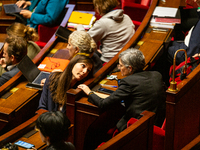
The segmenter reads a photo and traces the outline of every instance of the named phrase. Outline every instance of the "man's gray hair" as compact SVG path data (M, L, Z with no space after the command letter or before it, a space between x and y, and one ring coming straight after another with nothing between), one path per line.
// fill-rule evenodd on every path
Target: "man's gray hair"
M139 50L135 48L128 48L128 49L119 54L119 59L121 59L121 61L126 67L130 66L132 67L132 71L133 73L136 72L143 70L143 69L145 66L145 58L142 52Z

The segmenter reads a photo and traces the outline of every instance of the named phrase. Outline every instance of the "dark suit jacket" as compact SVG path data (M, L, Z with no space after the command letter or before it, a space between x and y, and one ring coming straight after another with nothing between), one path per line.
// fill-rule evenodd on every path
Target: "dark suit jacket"
M120 132L126 128L127 121L132 117L137 118L139 118L141 113L145 110L151 111L157 113L157 118L159 118L159 122L162 119L161 123L164 119L165 105L165 98L164 83L163 83L161 74L155 71L143 71L141 72L135 73L124 78L120 81L118 89L108 97L104 99L99 97L95 94L93 94L89 95L88 100L90 102L96 105L100 108L103 109L107 109L111 106L124 100L126 111L126 112L119 122L117 124L117 128L118 128Z
M188 47L183 43L185 42L177 42L175 41L171 44L173 45L169 47L168 51L169 55L171 58L173 60L175 52L179 49L185 49L187 52L188 57L190 57L196 54L196 53L200 53L200 20L199 20L192 31L191 36L190 38ZM176 63L177 65L184 61L185 61L185 53L183 52L179 52L177 55L176 59ZM200 17L200 12L197 12L199 17Z
M16 66L11 69L11 70L4 73L2 75L0 78L0 86L1 86L9 80L20 71L19 70L17 67L18 66Z

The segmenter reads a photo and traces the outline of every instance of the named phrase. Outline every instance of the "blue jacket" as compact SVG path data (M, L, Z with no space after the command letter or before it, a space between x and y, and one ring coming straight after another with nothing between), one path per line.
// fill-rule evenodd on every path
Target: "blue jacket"
M39 109L44 109L50 111L57 111L58 109L59 104L54 102L51 96L51 93L49 87L49 78L47 78L45 83L43 89L39 102L38 110ZM64 105L62 111L64 113L66 113L66 105Z
M30 19L27 19L27 25L28 23L31 27L35 28L40 24L49 26L54 25L56 24L57 26L61 22L64 16L65 12L65 7L67 3L68 5L69 0L30 0L31 4L31 5L29 8L30 11L33 11L34 7L35 8L34 12L32 14Z

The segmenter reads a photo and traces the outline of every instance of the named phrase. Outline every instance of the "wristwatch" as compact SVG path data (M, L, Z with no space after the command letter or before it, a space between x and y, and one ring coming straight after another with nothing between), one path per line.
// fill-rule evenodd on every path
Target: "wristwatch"
M94 91L91 91L91 93L90 91L88 95L94 94Z

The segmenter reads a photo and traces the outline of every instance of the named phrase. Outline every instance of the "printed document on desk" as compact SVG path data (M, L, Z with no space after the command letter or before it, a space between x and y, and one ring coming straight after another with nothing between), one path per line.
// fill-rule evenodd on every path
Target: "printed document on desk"
M178 9L178 8L165 7L157 6L154 11L152 15L155 17L155 16L160 17L175 17L177 13Z

